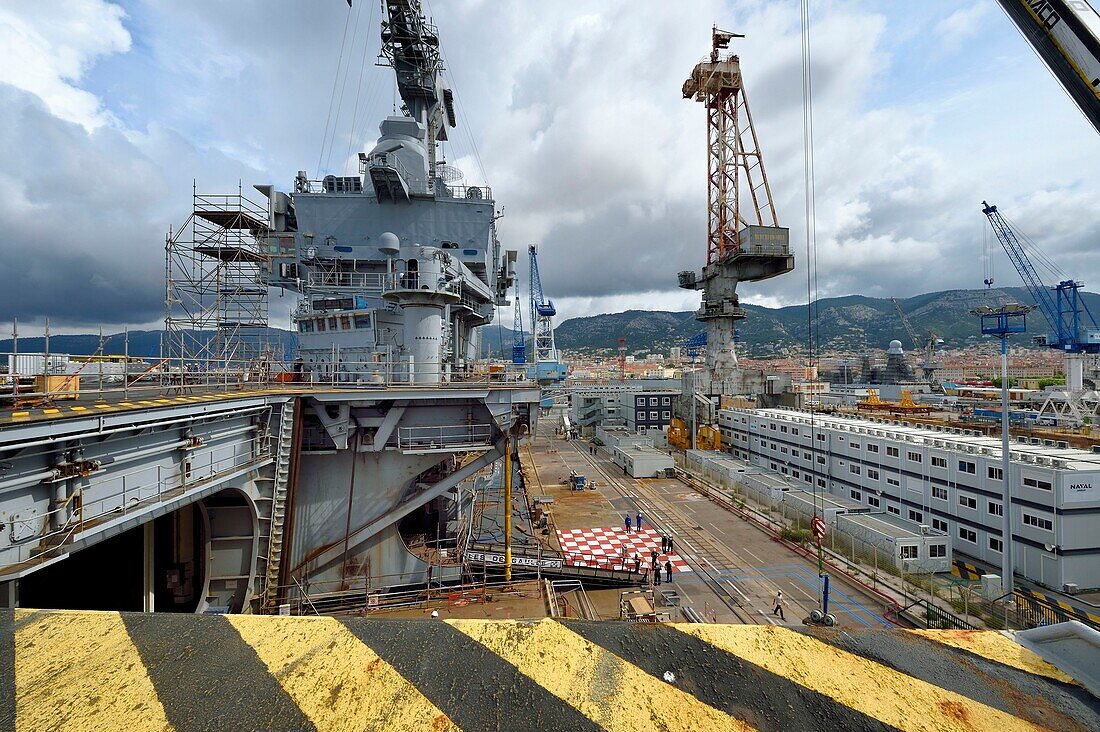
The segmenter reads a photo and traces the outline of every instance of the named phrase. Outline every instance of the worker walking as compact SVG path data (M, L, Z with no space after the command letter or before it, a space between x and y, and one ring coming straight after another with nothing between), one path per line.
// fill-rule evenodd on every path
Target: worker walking
M637 530L642 531L643 518L641 513L637 513L636 518L636 524Z
M660 586L662 577L661 572L661 568L659 563L654 563L654 582L655 586Z
M625 531L630 534L631 530L632 524L630 515L625 515Z
M634 564L634 572L637 573L640 571L641 559L639 555L635 553L633 558Z
M774 603L773 616L778 615L781 620L785 621L783 606L784 600L782 590L779 590L775 596Z
M666 552L667 548L668 537L662 533L661 540L661 552L662 554Z
M672 581L673 566L670 560L666 560L665 564L666 578L666 582L671 583Z
M651 564L656 565L658 561L659 553L655 547L651 552Z
M673 553L673 538L671 535L667 537L667 548L665 554L669 554Z

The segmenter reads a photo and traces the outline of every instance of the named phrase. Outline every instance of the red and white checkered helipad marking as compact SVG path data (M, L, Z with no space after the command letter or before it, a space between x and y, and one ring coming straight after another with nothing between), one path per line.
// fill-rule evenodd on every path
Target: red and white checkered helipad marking
M627 567L632 569L635 552L641 558L643 570L651 565L651 553L655 548L659 553L659 561L663 570L666 559L671 561L674 573L691 572L691 568L683 558L675 552L668 554L660 553L661 534L649 527L627 533L623 527L613 528L593 528L560 530L556 532L561 548L566 554L566 563L573 566L594 566L619 568L622 556L622 546L626 546L628 559Z

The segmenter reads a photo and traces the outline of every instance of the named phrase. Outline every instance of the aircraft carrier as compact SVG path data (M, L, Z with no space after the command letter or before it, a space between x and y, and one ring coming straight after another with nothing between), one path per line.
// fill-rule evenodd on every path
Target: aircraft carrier
M514 284L516 251L504 251L496 233L497 207L487 186L456 185L455 172L439 158L439 145L456 125L454 94L444 79L438 33L415 2L386 2L380 60L394 71L401 111L382 120L376 145L359 154L360 174L312 180L301 171L288 192L257 184L266 206L243 194L195 195L192 216L168 238L166 329L162 358L153 360L91 358L75 369L56 353L10 355L9 402L0 417L0 593L6 605L83 609L270 612L304 594L366 593L454 580L462 569L454 550L457 528L481 488L500 483L505 446L529 429L540 391L522 366L489 370L478 360L479 329L491 322ZM297 355L276 367L264 342L269 289L296 292Z
M816 568L769 520L697 473L669 466L660 478L609 459L543 419L540 457L532 456L542 393L539 367L557 360L491 365L480 360L480 332L509 301L517 258L497 237L498 209L488 186L467 184L442 160L440 144L457 125L455 94L445 81L439 34L416 0L383 0L380 60L395 73L401 113L383 119L375 147L359 154L359 175L296 176L289 191L257 184L258 195L195 193L191 215L166 240L166 331L156 360L99 353L81 358L11 349L0 417L0 729L47 729L510 730L1011 730L1100 728L1099 633L1076 622L1019 631L885 629L916 604L878 615L854 593L837 592L836 614L864 627L832 627L814 618L814 583L849 565L823 562L820 536ZM787 273L794 266L786 230L777 225L758 150L740 151L739 113L751 129L737 57L718 54L736 35L714 29L712 57L699 65L683 92L708 105L711 165L739 165L760 176L770 215L752 220L724 195L712 196L709 256L701 277L681 272L680 286L701 291L710 348L703 377L686 382L681 413L713 421L718 398L766 377L738 368L732 341L742 311L735 286ZM620 623L567 613L588 586L639 585L639 568L561 545L555 556L531 536L535 517L515 514L511 490L525 490L518 446L523 438L542 510L557 500L588 520L635 515L637 531L600 528L617 538L668 535L666 582L672 582L672 535L701 576L676 586L725 605L673 618L653 611L653 589L619 594ZM279 358L269 342L267 293L278 287L298 296L292 317L299 344L291 361ZM790 589L789 620L763 609L776 586ZM511 577L512 566L533 572L535 592L524 598ZM571 475L551 488L538 476L539 462ZM481 588L467 581L473 559L479 567ZM395 610L388 619L361 617L381 608ZM743 538L734 552L718 534ZM514 602L492 603L489 590Z

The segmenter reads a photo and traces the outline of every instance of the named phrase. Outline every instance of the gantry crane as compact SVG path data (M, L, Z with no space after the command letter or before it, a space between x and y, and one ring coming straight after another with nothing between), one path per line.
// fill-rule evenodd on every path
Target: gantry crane
M1054 401L1049 398L1040 413L1051 411L1058 420L1082 423L1086 418L1096 418L1100 399L1092 389L1086 391L1084 387L1084 363L1086 354L1094 355L1100 353L1100 329L1079 292L1084 283L1067 278L1052 287L1046 285L1026 249L1009 223L996 207L983 201L983 209L997 238L1047 321L1051 333L1041 339L1047 346L1062 351L1065 357L1066 390ZM1045 264L1052 272L1059 273L1049 260Z
M536 377L540 384L558 383L565 380L568 368L560 359L560 355L556 347L554 336L553 321L556 311L553 301L544 296L538 265L537 248L534 244L529 247L530 271L530 311L533 333L533 353Z
M923 351L923 362L919 364L924 379L934 386L936 385L935 372L940 366L935 359L935 348L944 342L935 331L930 329L924 339L920 337L896 298L891 297L891 301L898 313L905 329L917 349Z

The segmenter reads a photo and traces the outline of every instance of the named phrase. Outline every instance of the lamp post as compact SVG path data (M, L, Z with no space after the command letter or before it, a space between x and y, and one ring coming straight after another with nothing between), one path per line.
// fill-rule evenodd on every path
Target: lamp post
M982 307L970 311L970 314L979 318L982 334L1000 337L1001 347L1001 392L1002 484L1004 493L1002 515L1002 591L1006 598L1013 593L1012 524L1008 403L1007 338L1009 334L1026 332L1026 315L1034 307L1018 304L1008 304L998 308Z

